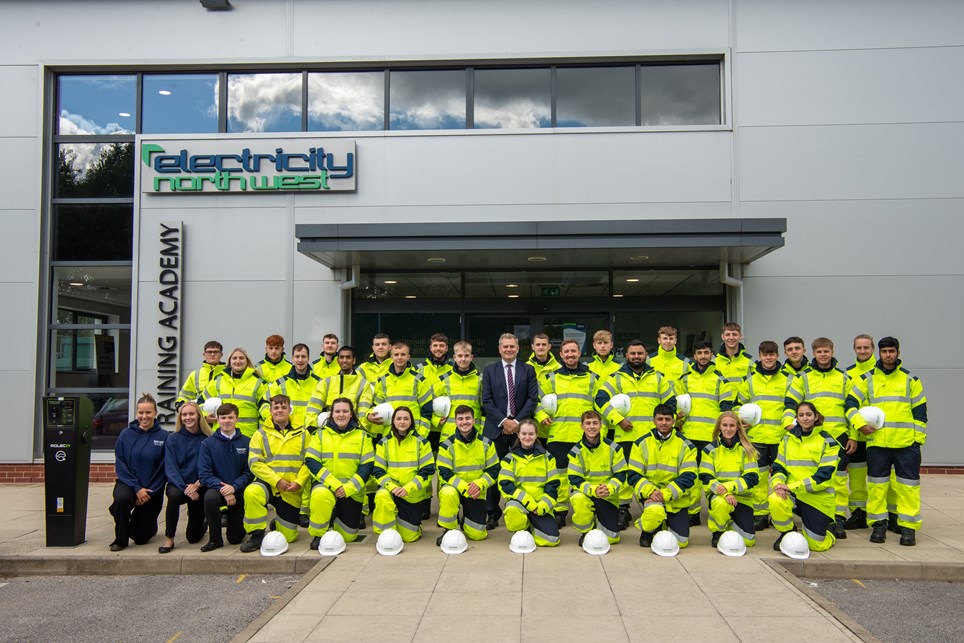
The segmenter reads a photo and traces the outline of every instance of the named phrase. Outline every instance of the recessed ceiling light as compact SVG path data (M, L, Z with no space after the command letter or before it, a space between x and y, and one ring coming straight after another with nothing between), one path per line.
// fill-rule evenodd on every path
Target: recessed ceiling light
M519 298L519 295L517 294L512 294L508 295L508 298Z
M634 255L636 256L631 256L629 257L630 261L644 261L649 259L649 255Z
M405 298L408 299L416 299L416 296L414 295L406 295Z
M431 257L426 260L431 263L443 263L447 261L445 258L441 257Z
M173 93L169 90L159 90L158 92L160 95L167 96L171 95Z
M627 277L626 282L631 283L635 283L640 281L639 278L628 278Z
M75 287L80 287L84 286L84 283L83 282L79 282L73 281L75 282L69 282L69 285Z
M386 280L385 279L384 284L389 285L397 284L398 283L397 280Z
M528 261L533 262L541 262L546 261L547 258L543 256L530 256L529 258L528 256Z
M122 117L126 118L131 116L131 114L126 112L119 112L118 115Z
M509 288L517 288L518 286L518 284L506 284L506 287Z
M621 298L625 295L619 294L613 294L613 298Z

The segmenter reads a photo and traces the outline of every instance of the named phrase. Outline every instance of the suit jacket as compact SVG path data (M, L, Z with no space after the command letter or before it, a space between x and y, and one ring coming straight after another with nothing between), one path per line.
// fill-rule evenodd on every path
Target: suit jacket
M507 416L508 396L502 359L485 367L482 376L482 404L485 420L483 435L488 438L493 439L500 435L502 431L500 424ZM533 418L538 400L538 387L535 370L523 361L517 358L515 363L514 376L515 407L516 411L515 419Z

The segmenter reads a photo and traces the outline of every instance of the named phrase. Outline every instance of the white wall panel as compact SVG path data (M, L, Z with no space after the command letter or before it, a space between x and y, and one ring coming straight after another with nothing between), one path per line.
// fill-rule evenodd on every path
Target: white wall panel
M4 302L7 309L2 320L3 336L7 338L3 360L3 368L11 370L24 370L30 372L29 380L33 383L33 374L36 368L37 350L37 307L38 295L37 284L32 281L23 283L0 282L0 302ZM11 396L9 400L20 399Z
M38 79L39 75L38 67L36 63L17 66L11 65L0 66L0 87L6 88L3 104L0 108L0 137L33 137L38 135L41 121L41 109L39 103ZM4 47L0 43L0 51Z
M738 124L747 126L824 124L964 121L964 83L957 82L947 70L964 68L964 47L931 47L933 48L751 53L739 54L736 61L739 104Z
M35 285L38 278L39 254L39 214L33 210L12 210L0 209L0 225L6 238L16 240L16 243L8 243L0 254L0 273L4 282L28 282Z
M32 365L26 370L0 370L0 390L4 390L4 399L8 401L4 406L4 416L3 445L0 451L0 462L33 462L34 426L34 402L36 395L34 369ZM33 344L27 340L20 342L8 342L8 344Z
M349 343L342 330L342 293L338 282L314 280L295 281L294 288L294 329L292 343L303 342L309 345L312 361L320 355L323 336L328 333L334 333L339 336L341 344Z
M33 137L0 138L0 177L3 177L3 183L7 188L0 203L4 209L38 209L40 202L40 178L38 174L38 139Z
M964 172L964 123L943 123L939 124L921 124L760 128L740 128L741 198L746 201L861 199L955 198L964 197L964 181L959 180Z
M964 462L964 442L961 437L959 413L956 412L954 402L959 399L964 386L964 370L933 370L914 367L918 361L914 355L905 351L902 340L902 356L906 359L905 366L921 379L928 401L928 413L927 440L922 449L922 460L924 464L943 465L959 465Z

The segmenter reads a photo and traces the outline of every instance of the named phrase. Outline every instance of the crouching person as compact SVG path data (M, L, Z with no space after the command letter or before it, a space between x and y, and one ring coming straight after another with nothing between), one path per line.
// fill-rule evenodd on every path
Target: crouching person
M306 454L305 463L314 481L310 493L310 514L308 531L313 537L310 548L317 549L323 535L333 527L348 543L357 539L362 514L366 483L373 471L374 451L368 434L361 427L355 415L352 401L347 398L336 398L332 404L330 416L311 438Z
M416 433L414 414L407 406L399 406L393 411L391 431L376 445L373 474L379 487L375 495L375 505L373 515L373 530L377 535L389 529L397 530L405 543L417 541L422 535L421 523L423 514L422 501L431 496L431 482L435 472L435 465L430 443Z
M627 465L622 449L616 443L601 436L602 426L601 414L593 410L582 412L581 419L583 437L568 454L568 477L572 491L570 498L573 511L572 520L573 527L580 532L579 545L583 544L586 533L595 528L604 532L612 544L619 543L619 491L626 483Z
M495 484L500 467L494 444L479 434L475 427L475 416L472 407L460 404L454 412L456 433L443 442L439 449L436 463L440 484L438 495L439 499L438 524L443 530L436 543L441 545L445 532L462 527L467 538L478 541L487 538L486 519L486 491ZM461 521L458 515L461 508Z
M310 435L304 426L291 426L291 401L286 395L278 394L270 399L270 417L252 437L249 449L249 467L254 477L253 482L246 487L244 493L245 514L244 527L249 536L241 545L240 550L246 553L259 550L267 528L267 506L272 504L278 517L272 521L272 529L281 532L289 543L297 540L302 487L308 482L309 472L303 463Z
M198 460L199 479L206 489L203 499L203 508L209 531L209 541L201 547L201 552L209 552L224 546L221 524L222 507L226 507L226 536L229 543L235 545L241 542L245 534L243 522L244 514L244 491L253 478L248 465L250 439L237 431L238 407L232 403L224 403L217 410L218 430L201 444Z
M556 469L555 458L537 441L537 429L534 420L526 419L519 422L517 442L502 461L498 482L501 493L506 500L504 515L507 530L513 532L531 530L536 546L557 546L560 542L559 527L555 519L554 508L559 490L562 473Z
M699 478L707 495L709 507L709 527L712 535L711 546L716 547L724 531L733 530L739 533L747 547L753 546L755 542L753 489L759 481L758 455L736 413L725 410L717 419L712 434L711 441L704 447L699 473Z
M632 485L643 510L635 525L641 530L639 542L641 547L651 547L654 535L665 525L677 540L680 548L686 548L690 532L688 510L691 500L688 490L695 484L697 476L696 455L694 445L674 431L675 414L672 407L662 404L655 407L653 414L655 427L632 445L629 463L628 484Z

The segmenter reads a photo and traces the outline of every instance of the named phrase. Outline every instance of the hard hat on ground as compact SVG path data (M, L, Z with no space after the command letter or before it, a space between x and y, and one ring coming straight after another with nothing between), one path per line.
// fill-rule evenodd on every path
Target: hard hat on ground
M379 554L387 556L393 556L398 554L402 551L404 544L401 536L397 530L393 529L389 529L382 532L379 536L376 543L376 550Z
M533 537L531 533L523 530L515 532L511 538L509 548L513 553L522 554L531 553L535 551L536 545Z
M631 401L628 395L620 393L611 397L610 403L619 414L625 416L629 414L631 407Z
M446 396L440 396L433 399L433 414L438 417L442 418L443 417L447 418L449 416L451 409L451 399Z
M386 402L376 406L371 409L370 413L382 418L380 424L390 424L394 409L390 403Z
M448 554L460 554L466 551L468 547L467 541L463 532L457 529L453 529L448 531L443 535L440 547L442 552Z
M866 423L875 429L879 429L882 428L885 422L885 414L883 410L875 406L866 406L859 409L859 413Z
M651 550L659 556L666 557L673 557L677 555L680 549L679 544L675 536L669 530L663 530L655 534L651 546Z
M264 537L261 546L261 556L277 556L285 553L288 549L288 543L284 535L278 531L270 531Z
M782 553L791 558L801 560L809 558L810 552L809 544L804 536L798 532L794 531L784 534L780 542L780 549Z
M593 529L585 534L582 545L585 552L592 555L603 555L609 552L610 548L610 544L609 539L604 532L599 529Z
M762 418L762 409L758 404L752 403L748 403L741 406L738 412L739 418L752 426L758 425Z
M218 408L223 404L221 398L217 397L212 397L204 401L202 409L204 413L208 416L216 415Z
M727 556L736 557L743 556L746 552L746 545L742 536L737 531L730 530L723 533L720 537L717 546L718 551Z
M556 394L552 393L543 396L540 401L543 410L551 416L555 415L558 409L558 398Z
M690 414L692 407L692 397L688 394L683 394L676 396L677 411L686 415Z
M341 533L334 530L330 530L321 537L318 549L319 555L329 557L336 556L346 550L346 543Z

